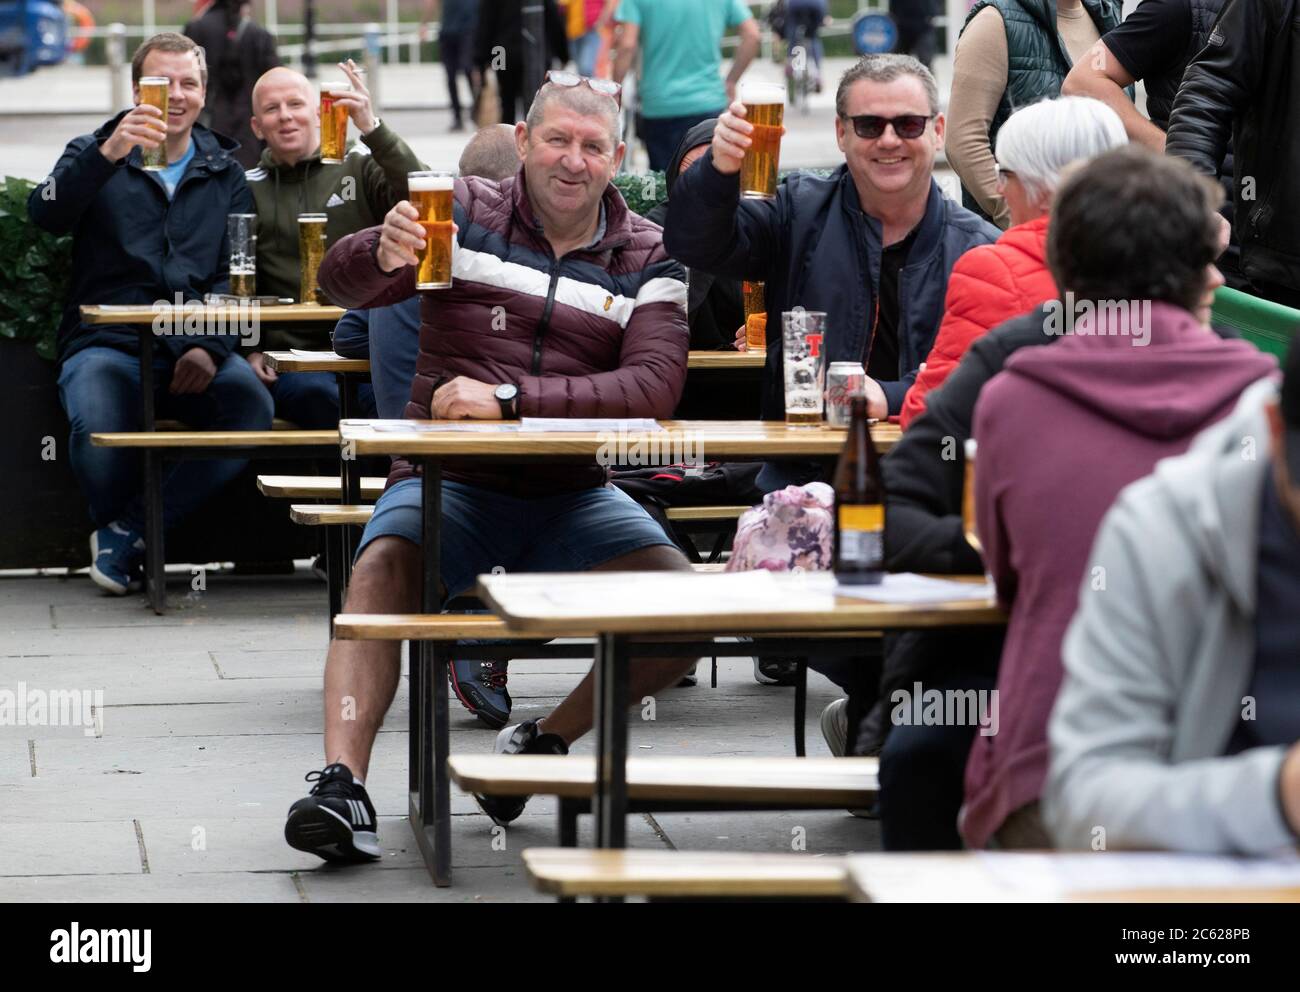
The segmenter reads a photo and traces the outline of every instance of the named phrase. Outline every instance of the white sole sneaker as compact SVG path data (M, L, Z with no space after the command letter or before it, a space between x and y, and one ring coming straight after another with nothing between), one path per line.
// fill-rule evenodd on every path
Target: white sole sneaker
M116 596L123 596L127 594L129 586L121 584L99 570L97 562L99 554L97 535L97 530L90 535L90 548L92 560L89 572L90 578L98 587Z
M835 757L843 757L847 750L847 698L840 698L827 705L822 712L820 718L820 729L830 751Z

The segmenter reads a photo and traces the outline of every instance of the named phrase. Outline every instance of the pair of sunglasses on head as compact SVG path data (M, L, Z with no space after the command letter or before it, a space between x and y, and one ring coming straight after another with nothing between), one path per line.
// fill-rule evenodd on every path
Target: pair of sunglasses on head
M551 70L546 73L544 82L567 88L573 88L585 83L593 92L612 97L615 101L617 106L621 109L621 84L608 79L584 77L576 73L560 70Z
M900 139L910 140L918 138L924 133L927 125L936 115L907 114L891 118L874 115L845 116L845 120L851 123L854 132L859 138L872 140L880 138L884 133L886 126L892 126L895 133Z

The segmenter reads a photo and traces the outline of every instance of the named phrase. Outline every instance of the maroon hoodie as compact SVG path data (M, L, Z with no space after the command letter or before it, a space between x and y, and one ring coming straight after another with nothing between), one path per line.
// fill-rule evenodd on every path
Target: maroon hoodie
M1083 580L1101 590L1106 576L1089 572L1088 557L1099 523L1121 489L1151 472L1157 460L1183 452L1198 432L1230 412L1243 388L1277 370L1275 361L1244 341L1219 339L1180 307L1154 302L1145 323L1138 319L1129 335L1122 319L1097 321L1098 334L1066 336L1049 347L1022 350L983 388L975 410L977 516L985 563L1011 616L999 671L996 734L976 734L967 765L960 828L967 845L983 848L1012 811L1039 798L1049 763L1047 724L1062 677L1061 642L1078 603Z

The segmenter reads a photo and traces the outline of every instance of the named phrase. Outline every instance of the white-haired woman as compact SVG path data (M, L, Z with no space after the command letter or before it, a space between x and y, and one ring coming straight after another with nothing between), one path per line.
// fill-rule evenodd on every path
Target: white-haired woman
M928 357L905 397L900 420L904 428L925 410L925 396L944 382L974 340L996 325L1058 296L1046 259L1048 213L1064 170L1073 163L1085 161L1128 141L1120 116L1104 103L1087 97L1064 97L1032 104L1010 116L998 133L996 156L998 190L1009 208L1011 225L994 244L976 247L962 255L954 266L948 282L943 319Z

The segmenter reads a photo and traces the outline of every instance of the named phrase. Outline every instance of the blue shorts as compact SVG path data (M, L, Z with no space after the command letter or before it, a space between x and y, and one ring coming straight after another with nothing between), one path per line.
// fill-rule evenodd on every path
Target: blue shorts
M585 571L644 547L673 544L660 525L627 494L611 485L536 499L526 499L446 480L442 483L441 578L449 599L473 591L478 574L490 573L494 567L510 572L558 572ZM397 536L420 546L422 534L422 479L409 477L384 491L365 529L357 553L358 560L370 542L382 536Z

